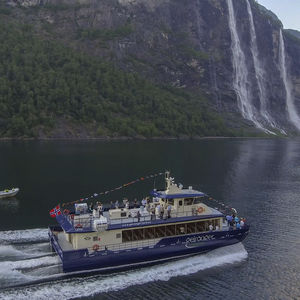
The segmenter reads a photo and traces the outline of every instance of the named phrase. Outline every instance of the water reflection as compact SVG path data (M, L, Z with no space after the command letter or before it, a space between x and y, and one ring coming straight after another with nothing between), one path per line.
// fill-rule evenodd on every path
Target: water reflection
M0 210L5 211L9 211L11 213L17 212L19 208L19 200L15 197L9 197L11 198L0 199Z

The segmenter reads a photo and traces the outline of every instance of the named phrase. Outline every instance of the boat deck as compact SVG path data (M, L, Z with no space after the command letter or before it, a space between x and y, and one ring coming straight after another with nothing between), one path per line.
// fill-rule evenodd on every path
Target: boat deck
M101 219L106 221L102 223L101 222L100 227L103 226L107 229L114 229L130 227L149 225L157 225L163 223L169 223L186 221L200 219L219 217L224 216L218 210L210 207L210 211L209 214L199 214L193 210L182 212L172 212L170 218L166 216L160 216L151 214L146 210L139 216L136 215L124 218L111 218L109 210L103 211L103 216L97 217L94 217L92 213L87 213L83 215L75 215L75 217L68 215L62 215L57 218L60 224L64 229L67 233L78 232L84 232L99 231L94 227L94 222L100 221ZM137 208L129 209L130 213L135 212L139 209Z
M71 243L67 241L64 233L62 232L57 234L58 242L63 251L65 251L74 250L74 249Z

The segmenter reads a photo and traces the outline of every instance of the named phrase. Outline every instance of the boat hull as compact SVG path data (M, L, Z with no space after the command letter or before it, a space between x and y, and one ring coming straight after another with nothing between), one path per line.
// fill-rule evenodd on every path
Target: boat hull
M13 190L9 190L8 192L2 191L0 193L0 199L12 197L16 196L16 195L19 191L19 189L17 188Z
M202 253L240 242L248 235L249 227L245 225L244 228L226 231L215 231L198 234L192 234L161 239L156 245L152 246L115 251L107 250L89 253L87 249L83 249L67 251L63 251L60 246L56 237L52 232L53 228L49 227L49 234L50 242L53 248L61 258L64 272L72 272L88 270L96 270L100 272L105 272L118 269L129 269L145 265L162 263L162 262ZM62 230L57 227L53 230Z

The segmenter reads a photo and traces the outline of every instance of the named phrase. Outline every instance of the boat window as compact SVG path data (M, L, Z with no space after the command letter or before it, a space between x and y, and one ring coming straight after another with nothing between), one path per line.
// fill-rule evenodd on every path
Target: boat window
M196 231L196 223L194 222L192 223L188 223L187 226L187 233L195 233Z
M121 212L121 217L126 217L127 215L127 213L125 212Z
M186 224L177 224L176 227L176 235L178 235L185 234L186 232Z
M154 228L152 227L148 228L144 228L144 235L145 239L151 239L155 238L155 235Z
M125 230L127 231L123 231L122 234L122 242L125 242L132 241L132 230Z
M211 221L205 221L205 231L209 231L209 226L211 223Z
M194 204L198 204L203 202L204 198L205 197L196 197L198 198L194 198Z
M183 202L181 199L178 203L179 203L179 206L182 206Z
M193 198L185 198L184 201L184 205L192 205L193 203Z
M133 230L132 240L135 241L144 239L143 238L143 229L135 229L137 230Z
M176 235L176 229L175 225L169 225L167 226L166 227L166 236L172 236Z
M166 236L165 231L165 226L159 226L161 227L156 227L155 230L155 237L157 238L164 237Z
M149 239L160 238L168 236L174 236L178 235L198 233L202 232L209 231L209 226L211 223L214 227L219 226L220 228L220 219L213 219L211 220L199 221L183 224L166 225L141 229L125 230L122 232L122 242L126 242L142 240ZM120 238L121 234L116 234L116 238ZM93 237L94 241L99 237Z
M196 232L201 232L205 231L205 225L203 221L199 222L196 222Z
M168 204L173 205L174 205L174 199L168 199Z

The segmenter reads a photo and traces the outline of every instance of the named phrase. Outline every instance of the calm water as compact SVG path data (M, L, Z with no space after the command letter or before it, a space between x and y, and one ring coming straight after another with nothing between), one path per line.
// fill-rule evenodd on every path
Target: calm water
M4 142L0 143L0 188L18 186L21 190L15 199L0 201L0 288L0 299L68 299L72 298L97 299L284 299L300 299L300 152L300 140L221 139L219 140L185 141L117 142ZM51 253L47 241L47 225L54 222L49 217L49 210L58 203L73 201L85 196L111 189L140 177L159 172L169 168L177 181L201 190L226 204L236 208L241 216L245 216L252 227L248 238L241 244L219 249L210 253L157 266L107 275L80 276L75 278L63 278L57 257ZM112 194L101 200L107 202L126 196L130 199L147 195L154 185L159 187L163 180L144 181ZM36 280L44 281L26 287L3 289L21 283L29 283Z

